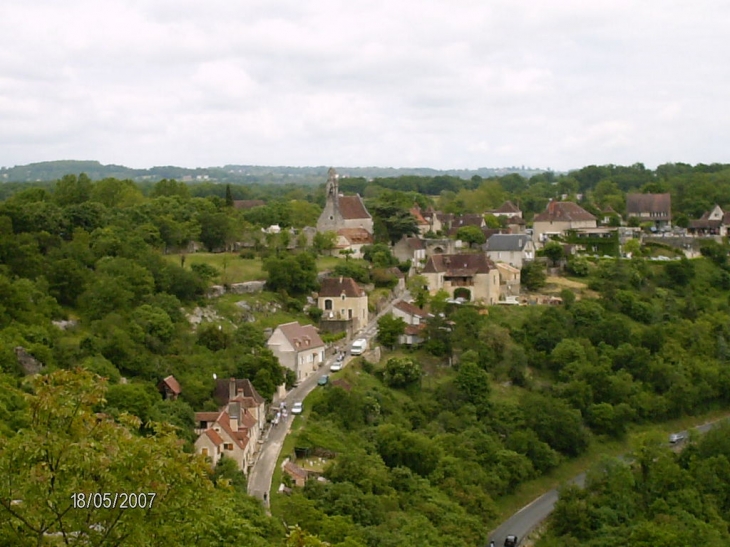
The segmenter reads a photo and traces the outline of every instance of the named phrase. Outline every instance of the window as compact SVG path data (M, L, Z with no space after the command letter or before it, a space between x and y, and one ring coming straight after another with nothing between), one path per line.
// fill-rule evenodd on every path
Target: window
M233 443L224 443L224 450L232 451L233 449Z
M341 299L343 302L346 298L346 295L344 294L341 295Z
M204 457L208 457L209 456L209 452L208 448L204 447L205 448L202 448L201 452Z
M332 310L333 308L333 301L330 299L326 299L324 302L324 306L325 310Z
M353 317L353 311L352 309L348 309L348 319L352 319Z

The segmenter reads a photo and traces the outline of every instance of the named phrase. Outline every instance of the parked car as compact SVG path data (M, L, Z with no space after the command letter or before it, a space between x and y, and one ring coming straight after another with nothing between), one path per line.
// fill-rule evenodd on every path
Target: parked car
M360 355L367 349L368 345L367 339L362 338L360 339L356 339L352 344L350 351L351 355L355 356L356 355Z
M303 411L303 403L301 402L295 402L293 406L292 405L291 413L294 414L301 414Z
M518 545L518 537L515 535L509 535L505 538L504 547L517 547Z
M335 372L342 370L343 366L343 362L341 361L337 361L330 366L330 371Z
M682 433L674 433L669 436L669 440L670 444L676 444L681 442L685 440L686 438L686 434Z
M329 380L329 376L325 374L318 379L318 385L323 386L327 384Z

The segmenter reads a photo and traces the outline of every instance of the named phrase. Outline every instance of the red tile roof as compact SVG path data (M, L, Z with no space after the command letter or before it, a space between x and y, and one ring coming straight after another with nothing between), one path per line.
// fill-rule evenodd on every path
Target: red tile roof
M371 217L366 208L360 196L359 195L351 196L347 196L339 195L338 200L339 210L343 218L347 220L362 219L370 219Z
M424 310L418 307L411 303L403 301L399 301L393 306L410 315L416 316L424 318L428 317L428 313Z
M206 429L204 432L216 446L220 446L224 441L216 431L212 429Z
M410 210L411 215L415 217L417 224L422 225L429 225L429 222L425 220L425 219L421 213L420 209L416 207L415 207L411 209Z
M497 209L493 212L500 213L521 213L520 209L509 200L505 202Z
M457 276L464 277L487 273L496 268L495 264L483 253L477 253L473 254L446 254L434 255L430 257L422 273L439 273L443 272L449 276Z
M221 410L216 412L195 412L194 417L195 422L215 422L221 414Z
M366 229L362 228L342 228L337 231L337 234L344 237L348 240L350 244L369 244L373 243L373 237Z
M160 386L164 385L168 387L173 394L178 395L181 393L181 389L180 385L174 376L170 375L162 380L159 385Z
M341 297L343 293L347 297L354 298L364 296L366 295L365 291L350 277L333 277L322 279L319 294L320 297Z
M551 201L544 212L535 216L533 222L562 222L595 221L596 217L591 214L577 204L572 202L564 201Z

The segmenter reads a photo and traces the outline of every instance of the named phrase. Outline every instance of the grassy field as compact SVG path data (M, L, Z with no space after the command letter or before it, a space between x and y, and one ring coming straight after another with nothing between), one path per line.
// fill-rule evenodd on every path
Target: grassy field
M221 273L213 281L220 284L228 284L267 279L263 267L262 259L245 259L240 257L238 253L215 253L199 252L185 255L184 267L189 269L192 264L207 264L217 269ZM335 257L318 257L317 262L317 267L320 272L335 268L333 267L343 260ZM169 254L164 258L179 265L183 255L177 254Z

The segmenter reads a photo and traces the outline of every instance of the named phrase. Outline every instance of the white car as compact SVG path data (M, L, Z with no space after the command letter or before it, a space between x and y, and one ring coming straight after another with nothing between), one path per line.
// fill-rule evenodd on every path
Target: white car
M337 361L330 366L330 371L335 372L342 370L343 366L343 362L341 361Z
M669 440L670 444L676 444L681 442L685 440L686 438L686 434L682 433L675 433L670 435Z
M301 402L295 402L293 406L292 405L291 413L296 415L297 414L301 414L303 411L303 403Z

